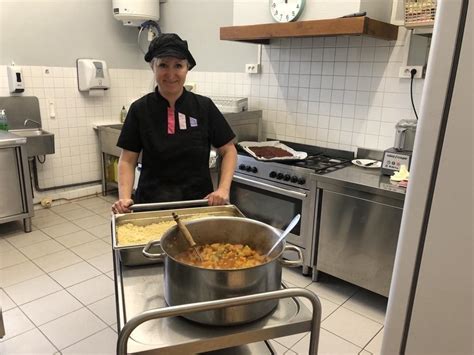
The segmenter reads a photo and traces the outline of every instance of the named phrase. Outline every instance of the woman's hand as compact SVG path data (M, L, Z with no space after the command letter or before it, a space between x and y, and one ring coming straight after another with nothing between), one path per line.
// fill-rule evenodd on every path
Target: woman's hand
M229 201L229 191L226 189L222 188L218 188L218 189L206 196L205 199L209 199L208 200L209 205L214 206L227 204Z
M119 213L126 213L131 212L130 208L129 207L134 204L134 201L131 199L119 199L119 200L115 202L112 206L112 211L114 214Z

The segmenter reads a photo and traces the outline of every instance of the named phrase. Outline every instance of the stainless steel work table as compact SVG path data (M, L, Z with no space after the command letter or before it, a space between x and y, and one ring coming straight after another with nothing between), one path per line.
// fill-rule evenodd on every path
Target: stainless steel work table
M282 290L224 300L198 303L192 304L203 309L201 305L214 307L219 303L229 305L237 304L234 300L241 304L272 298L279 298L279 304L273 313L259 320L244 325L225 327L204 325L192 322L181 317L169 317L189 311L190 305L167 307L163 295L163 264L129 267L121 265L119 253L114 251L114 263L117 309L117 324L119 332L118 351L121 343L129 354L189 354L224 349L226 355L232 353L228 347L238 347L232 349L233 353L246 354L264 354L263 346L268 354L272 354L273 350L264 340L305 332L311 332L310 346L317 352L321 312L321 306L318 297L307 290L298 288ZM312 302L314 311L312 312L296 297L306 297Z

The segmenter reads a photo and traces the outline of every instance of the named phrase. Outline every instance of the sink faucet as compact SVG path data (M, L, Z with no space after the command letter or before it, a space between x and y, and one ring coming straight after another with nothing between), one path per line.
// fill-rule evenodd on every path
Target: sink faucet
M37 124L39 128L40 126L41 128L41 123L37 121L30 119L26 119L24 122L24 126L26 127L28 123L28 122L32 122Z

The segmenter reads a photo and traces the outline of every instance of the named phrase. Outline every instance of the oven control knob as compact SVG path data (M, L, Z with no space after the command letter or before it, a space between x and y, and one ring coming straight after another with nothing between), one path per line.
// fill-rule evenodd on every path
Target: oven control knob
M291 177L291 182L293 183L297 183L298 181L298 177L294 175L294 176Z
M279 180L283 179L283 175L284 176L282 173L278 173L277 175L277 179Z
M240 169L238 170L245 170L246 166L244 164L240 164L238 168Z
M304 178L300 178L299 180L298 178L298 184L302 185L306 183L306 180Z
M258 171L257 167L252 167L252 171L253 173L257 173Z
M288 174L286 174L285 173L284 178L285 181L289 181L291 178L292 177Z
M269 175L270 178L274 178L278 175L277 174L275 171L271 171Z
M252 167L249 165L246 166L246 171L249 172L252 170Z

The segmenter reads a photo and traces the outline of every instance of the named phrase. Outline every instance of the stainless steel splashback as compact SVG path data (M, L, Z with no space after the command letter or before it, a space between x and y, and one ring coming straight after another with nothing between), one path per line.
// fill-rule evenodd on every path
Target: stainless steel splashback
M25 120L28 119L41 123L41 118L39 102L37 97L33 96L9 96L7 97L0 97L0 109L5 109L7 116L8 121L9 129L21 129L25 128L24 123Z
M257 110L253 111L247 111L236 113L222 113L236 135L236 141L259 141L260 137L260 129L262 114L262 110Z

